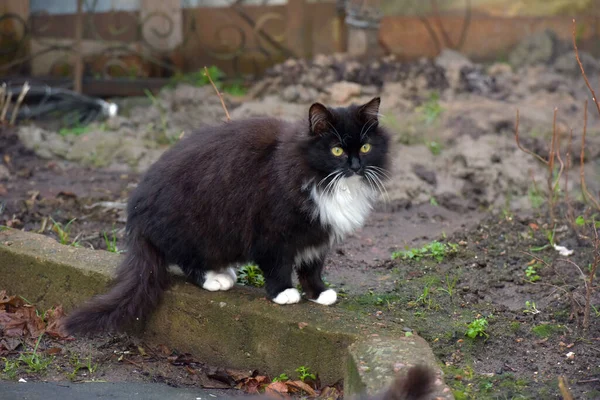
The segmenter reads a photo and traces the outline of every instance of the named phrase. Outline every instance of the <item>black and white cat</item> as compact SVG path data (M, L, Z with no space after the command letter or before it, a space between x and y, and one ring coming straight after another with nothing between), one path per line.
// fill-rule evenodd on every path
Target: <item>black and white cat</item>
M67 317L65 326L69 332L85 334L120 330L134 321L144 319L156 306L169 283L168 264L177 264L192 282L209 291L232 289L236 280L235 265L254 261L263 271L268 297L280 305L300 302L301 294L292 284L292 275L295 269L306 298L320 304L331 305L337 300L336 291L326 288L321 277L325 256L333 245L364 224L383 187L387 174L389 137L378 121L380 98L375 98L368 103L340 108L329 108L319 103L312 104L305 120L292 123L272 118L254 118L235 121L204 129L188 136L169 149L147 172L131 195L128 203L127 234L128 250L117 272L115 281L107 293L97 296Z

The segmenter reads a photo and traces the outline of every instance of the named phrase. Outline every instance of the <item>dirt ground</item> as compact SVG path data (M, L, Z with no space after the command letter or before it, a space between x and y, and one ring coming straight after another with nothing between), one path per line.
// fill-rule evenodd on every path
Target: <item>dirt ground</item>
M593 308L588 332L581 331L584 285L581 276L593 259L593 248L560 215L553 241L574 251L568 258L548 245L547 209L543 203L544 167L516 148L513 129L516 108L520 108L523 144L545 155L552 129L552 110L560 106L558 125L566 132L568 128L581 129L582 103L586 96L581 80L536 65L517 74L501 64L488 67L477 82L464 79L464 65L460 65L444 62L445 79L421 66L422 87L410 88L405 81L376 84L333 83L329 91L308 93L340 105L382 94L385 122L395 136L393 179L388 186L388 200L380 205L364 227L333 251L326 264L326 280L342 294L337 307L351 308L376 324L401 324L407 332L414 331L429 341L443 366L457 399L559 399L558 376L564 376L575 398L600 398L600 314ZM118 249L122 247L127 196L147 166L169 143L158 139L150 146L134 152L136 163L124 157L105 160L77 158L27 145L41 127L2 130L0 144L4 164L0 164L0 224L57 237L51 218L63 225L72 220L66 243L106 250L114 232ZM83 360L89 355L98 365L93 379L162 381L177 385L200 384L209 387L231 387L230 380L214 378L216 372L200 362L176 366L168 358L175 349L152 348L125 336L105 342L82 341L60 344L62 361L44 377L29 373L26 379L63 379L73 371L73 353ZM266 89L255 98L227 99L234 118L267 112L286 118L300 117L307 108L299 88L279 82L283 89ZM192 125L220 118L218 104L204 96L201 104L209 110L200 117L192 92L206 88L178 89L183 99L170 91L159 98L167 111L167 137L172 137ZM121 121L67 140L71 147L104 135L125 137L141 146L153 133L135 134L144 124L140 114L147 108L149 120L164 118L152 105L134 106ZM586 172L591 192L597 193L600 155L598 118L590 113ZM392 252L422 247L434 241L454 246L438 260L426 257L419 259L392 258ZM465 335L469 324L480 317L487 321L486 336L471 339ZM577 201L577 164L569 173L573 197ZM43 131L44 143L64 140L55 133ZM600 309L600 295L596 292L591 303ZM88 379L84 368L73 379ZM42 344L46 350L58 345L50 340ZM583 214L585 208L576 205L576 215ZM577 144L581 133L576 133L572 142ZM285 65L276 74L286 74ZM64 141L55 148L64 149Z

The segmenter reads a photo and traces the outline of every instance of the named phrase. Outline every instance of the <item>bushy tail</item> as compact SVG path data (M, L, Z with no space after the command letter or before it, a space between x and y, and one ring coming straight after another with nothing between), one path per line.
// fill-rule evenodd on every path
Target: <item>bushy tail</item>
M146 239L134 233L130 238L128 251L123 261L118 268L113 285L107 293L96 296L66 317L63 326L69 334L91 335L106 332L114 332L121 331L128 327L134 322L143 320L158 304L169 282L168 265L163 254Z
M434 390L435 375L432 369L423 365L417 365L409 369L406 376L396 378L382 396L382 400L425 400L430 393Z

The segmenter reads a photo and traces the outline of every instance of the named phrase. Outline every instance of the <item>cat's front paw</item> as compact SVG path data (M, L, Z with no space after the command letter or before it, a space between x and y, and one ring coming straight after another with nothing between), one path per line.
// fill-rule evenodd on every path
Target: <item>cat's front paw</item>
M316 299L309 299L312 301L322 305L331 305L335 303L337 299L337 294L333 289L329 289L320 293L319 297Z
M207 290L212 291L225 291L230 289L234 286L235 280L229 270L225 273L217 273L213 271L208 271L205 276L205 279L202 287Z
M290 288L280 292L274 299L273 297L273 302L283 305L284 304L291 304L298 303L301 297L299 291L294 288Z

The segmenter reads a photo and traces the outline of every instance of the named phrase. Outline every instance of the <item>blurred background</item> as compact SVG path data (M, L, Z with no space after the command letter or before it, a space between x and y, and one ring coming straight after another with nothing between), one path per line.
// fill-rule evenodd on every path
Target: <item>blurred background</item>
M600 16L600 0L447 0L443 1L379 0L72 0L0 0L0 74L5 77L32 76L55 84L68 78L75 79L73 86L82 83L84 92L94 95L115 95L140 94L140 87L153 88L161 86L167 78L196 71L204 66L216 66L231 78L261 75L269 67L290 58L311 58L319 54L346 53L367 58L393 54L402 61L436 56L444 49L458 50L475 61L508 61L510 51L527 37L550 28L559 39L570 39L571 16L578 16L577 33L581 48L596 55L600 52L598 20ZM128 78L115 85L114 78Z

